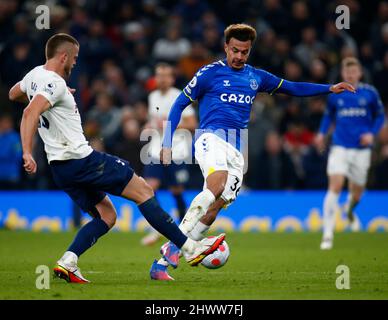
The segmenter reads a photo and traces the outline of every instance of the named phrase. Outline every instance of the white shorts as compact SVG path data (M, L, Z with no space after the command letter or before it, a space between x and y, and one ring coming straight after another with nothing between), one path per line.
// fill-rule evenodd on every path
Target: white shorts
M230 205L236 198L242 184L243 179L244 159L242 153L240 152L234 147L219 137L212 133L204 133L199 137L195 143L195 157L200 167L205 180L204 184L204 188L206 188L206 177L215 171L228 171L228 176L226 185L221 197L226 202L226 206Z
M367 181L368 171L370 166L371 158L371 149L356 149L346 148L339 146L333 146L330 151L328 160L327 171L327 175L342 175L347 177L351 181L356 184L360 186L365 186Z

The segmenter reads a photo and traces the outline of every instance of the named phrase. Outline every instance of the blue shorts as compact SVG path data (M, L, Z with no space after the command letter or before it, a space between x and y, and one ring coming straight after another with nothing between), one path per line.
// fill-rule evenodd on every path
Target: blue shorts
M189 173L186 164L176 164L172 162L169 166L165 166L162 164L150 164L144 166L144 178L153 178L158 179L161 183L161 188L168 188L168 187L184 185L188 182L189 178Z
M106 192L111 194L120 196L126 186L133 176L134 172L127 161L105 153L94 151L88 156L81 159L75 159L63 161L51 161L50 165L54 180L58 187L65 191L80 208L86 212L95 212L95 205L99 203L106 196Z

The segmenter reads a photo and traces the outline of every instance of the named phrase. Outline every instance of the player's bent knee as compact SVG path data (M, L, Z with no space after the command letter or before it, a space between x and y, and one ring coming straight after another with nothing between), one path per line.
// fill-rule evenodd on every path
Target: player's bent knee
M146 179L146 183L154 190L155 190L155 191L159 189L161 183L160 182L158 179L150 178L151 179Z
M148 200L154 196L154 191L152 187L141 177L139 177L139 181L137 184L138 189L138 193L134 201L139 204L144 202Z
M341 193L343 186L342 184L336 183L332 183L329 185L329 189L332 193L333 192L337 194Z
M106 223L110 230L114 225L115 225L117 216L115 213L114 215L113 215L106 217L102 218L102 220Z
M100 211L100 217L107 225L110 229L115 225L117 217L116 210L113 208L104 208L104 210Z
M107 195L102 201L95 206L95 209L98 213L99 218L100 218L106 223L109 228L111 228L115 225L117 216L117 214L112 202L111 201Z
M141 177L134 175L130 182L128 184L124 189L121 195L123 197L129 200L133 200L136 204L140 204L146 201L154 196L154 192L152 187Z
M209 188L215 196L217 198L219 198L221 196L225 189L225 185L227 184L221 182L217 185L213 185L213 186Z
M147 200L152 197L154 196L154 191L152 187L142 178L139 178L142 180L142 184L141 188L143 196L144 196L145 200Z

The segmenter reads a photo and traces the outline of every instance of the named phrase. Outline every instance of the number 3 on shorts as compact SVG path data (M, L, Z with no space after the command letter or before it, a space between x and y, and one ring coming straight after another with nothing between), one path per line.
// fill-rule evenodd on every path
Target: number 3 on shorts
M235 177L235 181L234 185L230 186L231 191L235 192L235 197L237 198L238 193L240 190L240 186L238 189L237 186L239 184L240 180L239 178L235 176L234 179Z

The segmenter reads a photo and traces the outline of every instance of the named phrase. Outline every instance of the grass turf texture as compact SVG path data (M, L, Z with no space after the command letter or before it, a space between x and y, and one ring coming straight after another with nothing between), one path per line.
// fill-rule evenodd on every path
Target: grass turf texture
M111 233L100 239L96 245L81 257L79 265L84 276L93 282L86 285L69 284L59 279L53 280L51 276L53 266L71 241L75 233L47 233L15 232L0 230L0 299L388 299L388 258L387 251L388 239L385 233L344 233L336 235L334 249L330 251L319 251L320 233L268 233L256 234L228 233L226 238L231 250L230 259L224 267L216 270L208 270L203 267L190 267L181 260L182 264L178 269L171 272L176 281L172 282L158 282L149 280L149 269L154 258L158 257L158 252L161 241L154 247L142 247L140 243L141 233ZM48 265L50 269L50 290L38 290L35 286L36 277L35 270L38 265ZM337 290L335 284L337 276L336 267L341 264L347 265L350 269L350 290Z

